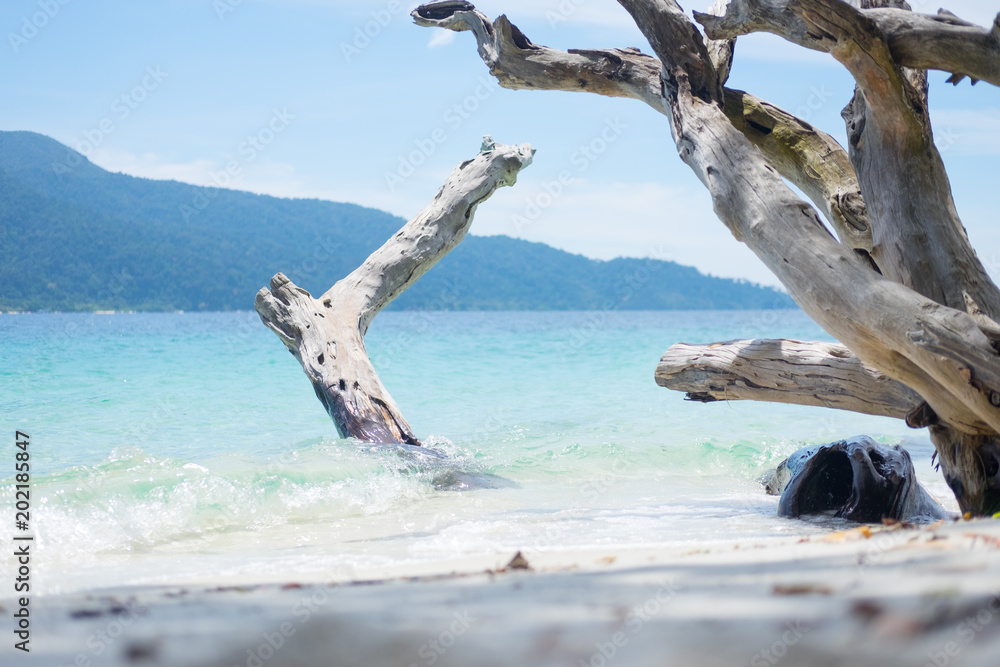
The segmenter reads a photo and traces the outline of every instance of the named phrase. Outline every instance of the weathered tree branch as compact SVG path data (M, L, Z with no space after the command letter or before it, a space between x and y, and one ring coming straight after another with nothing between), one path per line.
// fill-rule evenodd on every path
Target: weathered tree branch
M876 21L885 35L894 59L903 66L915 69L933 69L951 73L950 82L956 85L968 76L974 86L980 79L1000 87L1000 13L990 30L966 21L942 9L937 15L925 15L894 8L867 10L868 14Z
M955 457L942 451L944 438L935 439L949 481L963 507L979 513L1000 502L1000 476L991 477L990 468L974 460L988 461L1000 431L1000 359L986 334L982 322L998 312L1000 293L982 270L954 212L946 176L932 141L919 73L901 71L873 20L837 0L758 0L740 5L766 4L780 8L782 18L809 26L802 34L814 47L833 53L856 77L865 109L853 115L851 158L865 201L873 235L872 253L886 277L858 263L855 250L833 240L814 210L795 196L776 172L782 163L789 181L808 166L795 157L796 170L767 154L769 142L752 143L746 127L766 134L766 125L748 122L745 101L727 105L724 89L726 58L715 53L673 0L619 0L650 42L662 67L659 101L651 101L650 67L625 67L618 79L599 56L562 68L560 52L535 46L513 27L505 28L511 48L505 48L489 22L468 3L438 2L418 8L414 15L423 25L440 25L462 12L462 19L444 27L475 31L484 60L507 87L589 91L644 100L667 113L678 152L711 193L716 212L738 240L744 241L782 282L800 307L867 365L906 385L927 401L907 416L954 436ZM632 64L646 57L629 50L627 60ZM815 191L827 196L830 190L816 185ZM916 260L898 256L913 250ZM889 172L880 182L879 169Z
M377 375L365 349L364 336L377 313L427 271L465 237L478 205L490 197L497 188L515 184L518 172L530 164L534 152L529 145L514 147L497 145L487 138L479 155L457 167L429 205L356 269L317 300L279 272L257 295L255 307L264 324L273 331L298 360L342 437L352 437L368 442L420 444Z
M476 36L479 54L503 87L518 90L551 90L595 93L611 97L625 97L642 101L666 116L668 111L660 80L661 62L635 49L579 50L562 51L534 44L503 15L493 22L470 3L446 0L422 5L411 13L417 25L472 32ZM867 211L847 153L834 138L795 116L742 91L724 89L726 113L738 129L745 134L783 176L800 188L821 210L834 228L842 242L859 251L867 265L872 243ZM720 87L727 77L732 55L732 41L710 41L707 50L713 66L722 68L717 77ZM723 1L712 10L721 12Z
M783 176L802 190L830 221L842 243L856 250L865 260L869 260L873 245L871 225L859 184L847 153L834 138L784 110L742 91L726 89L724 110L727 117L761 152L772 166Z
M844 248L822 232L816 214L793 195L722 113L722 100L704 100L702 85L696 90L687 83L690 77L681 71L696 46L666 38L683 32L668 23L686 20L672 0L620 0L649 39L668 73L664 83L671 109L672 130L681 158L697 173L711 193L716 211L738 239L745 241L780 280L809 315L856 354L862 361L909 386L928 401L935 415L959 431L974 434L997 433L1000 420L1000 358L969 314L947 308L871 271L851 269L853 261ZM961 470L965 482L960 501L978 511L990 503L981 470ZM826 0L816 0L808 6L830 7ZM703 78L702 69L695 69L696 78Z
M951 73L956 84L965 76L1000 86L1000 15L991 30L972 24L942 10L938 15L926 15L899 8L864 9L863 14L874 22L887 41L893 60L900 66L915 69L933 69ZM806 48L824 51L810 25L789 11L795 0L732 0L722 16L694 12L695 19L704 26L707 34L714 39L730 39L755 32L770 32Z
M690 400L705 402L740 400L763 401L832 408L873 415L903 419L923 401L916 392L879 371L864 364L842 344L788 340L742 340L706 345L675 344L665 353L656 369L655 378L658 385L676 391L686 392Z
M731 38L717 39L706 38L706 44L711 64L717 75L717 79L720 86L725 86L730 74L735 51L736 37ZM715 0L708 13L712 15L723 15L730 0Z
M946 171L934 142L927 105L927 73L914 68L933 67L952 71L955 84L966 74L998 84L1000 22L988 33L943 12L936 18L915 16L901 0L861 0L862 11L836 0L734 0L724 19L699 15L710 37L729 37L742 31L767 30L806 47L829 52L851 72L859 85L854 99L843 114L848 126L850 154L872 220L874 245L872 255L885 275L944 305L967 312L995 346L1000 295L971 246L955 208ZM928 425L946 478L964 510L988 514L1000 507L1000 488L998 435L994 424L984 431L964 427L951 415L939 415L933 390L920 387L896 374L929 399L932 406L917 411L908 422ZM954 370L976 387L983 369L961 363ZM993 390L986 393L993 405L1000 405L1000 395ZM933 373L933 367L914 359L918 366ZM963 344L957 340L948 345L956 349ZM715 29L725 23L727 30Z
M480 56L503 88L590 92L611 97L627 97L643 101L662 113L666 113L659 78L661 66L659 61L634 49L580 50L562 51L534 44L503 15L493 22L470 3L447 0L420 5L411 13L416 25L443 28L458 32L469 31L475 35Z
M972 247L956 211L947 174L934 142L927 104L926 73L906 70L896 61L884 31L898 24L896 19L881 25L876 18L910 13L900 9L857 10L841 0L734 0L724 18L708 15L697 15L711 37L729 37L743 32L770 31L798 44L830 53L850 71L858 83L859 94L845 112L850 142L850 155L873 226L872 256L883 274L944 305L965 311L970 300L991 319L1000 318L1000 295ZM868 4L893 0L864 0Z

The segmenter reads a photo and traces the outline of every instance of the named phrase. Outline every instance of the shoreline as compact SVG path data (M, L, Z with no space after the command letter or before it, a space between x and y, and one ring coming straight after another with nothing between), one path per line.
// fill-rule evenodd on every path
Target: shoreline
M0 648L3 664L106 665L402 665L566 665L579 666L691 664L696 665L991 665L1000 648L1000 520L974 520L915 527L863 526L829 534L712 545L678 554L619 547L586 551L524 552L533 570L497 571L512 554L427 564L419 570L361 572L351 581L332 584L300 580L291 572L284 582L234 581L164 586L114 588L37 598L32 609L31 656L12 649L12 641ZM10 600L0 600L8 616Z

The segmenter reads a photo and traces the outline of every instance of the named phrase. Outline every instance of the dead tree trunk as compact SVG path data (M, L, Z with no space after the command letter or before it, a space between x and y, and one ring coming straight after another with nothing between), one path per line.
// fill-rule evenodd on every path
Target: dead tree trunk
M534 152L528 144L517 147L496 145L487 137L478 156L458 166L429 205L373 254L361 266L317 299L280 273L271 278L270 289L262 288L256 296L255 307L264 324L273 331L301 364L316 393L342 437L352 437L366 442L420 444L376 373L365 348L364 337L375 315L431 268L466 236L478 205L490 197L498 187L513 185L519 172L530 164Z
M801 308L845 346L837 363L812 360L807 372L827 377L796 377L794 363L785 368L792 378L750 388L744 379L737 398L799 402L905 417L912 426L929 426L947 479L964 511L987 515L1000 510L1000 324L1000 294L971 247L955 211L947 176L934 144L926 103L926 69L948 70L956 83L964 76L1000 85L1000 22L986 30L946 14L928 17L885 5L897 0L864 0L862 10L838 0L720 0L709 14L694 13L707 32L704 36L673 0L619 0L653 47L655 58L630 49L560 51L534 44L503 15L493 22L467 2L431 2L412 12L417 24L474 33L481 56L502 86L514 89L582 91L641 100L668 116L678 152L711 193L716 212L738 240L747 244L781 281ZM811 125L746 93L725 89L736 36L766 30L807 48L827 52L844 65L857 81L857 94L845 114L851 141L847 151ZM744 378L748 368L764 379L779 359L750 355L751 347L733 350L730 370L715 363L711 373L692 373L690 359L668 352L657 373L673 387L705 398L736 391L739 381L716 388L722 369ZM783 177L801 188L837 232L838 242L815 211L784 184ZM806 389L828 388L810 400ZM878 392L883 405L865 405Z

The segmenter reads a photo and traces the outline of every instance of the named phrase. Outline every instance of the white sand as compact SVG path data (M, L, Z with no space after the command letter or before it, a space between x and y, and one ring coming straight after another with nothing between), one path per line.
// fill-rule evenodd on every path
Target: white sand
M30 656L14 650L9 629L0 652L1 665L186 665L225 666L362 665L366 666L607 665L868 665L1000 666L1000 573L1000 521L974 521L917 529L871 528L802 541L797 538L738 545L717 545L694 553L663 553L616 548L603 552L524 553L535 570L494 573L512 553L424 567L419 571L358 572L358 582L301 584L290 572L287 583L225 582L234 588L220 590L208 572L202 582L163 588L123 589L34 599ZM11 627L12 600L3 598L3 616Z

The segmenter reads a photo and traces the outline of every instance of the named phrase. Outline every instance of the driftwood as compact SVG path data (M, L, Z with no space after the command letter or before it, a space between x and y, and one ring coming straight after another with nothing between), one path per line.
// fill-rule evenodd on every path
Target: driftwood
M853 385L865 387L871 370L892 379L923 400L905 415L912 426L930 426L943 471L963 510L982 515L1000 510L1000 357L995 346L1000 338L1000 294L970 245L954 207L949 182L934 142L927 106L926 68L950 71L956 84L964 76L998 85L1000 22L985 30L946 14L922 17L895 0L861 0L861 10L839 0L731 0L695 17L706 28L704 36L673 0L619 0L653 47L652 57L631 49L557 51L534 44L504 16L491 21L467 2L433 2L417 8L412 15L418 24L474 33L481 57L502 86L515 89L579 91L639 99L667 116L679 154L711 193L716 213L737 239L746 243L781 281L798 304L858 359ZM806 47L827 53L844 65L857 81L856 96L844 113L850 141L846 151L810 125L747 94L725 88L736 36L764 30ZM787 187L783 178L801 187L841 238L834 238L817 212ZM846 368L831 366L829 385L845 380ZM777 401L778 389L754 397ZM793 382L789 394L803 394ZM711 394L708 385L692 393Z
M879 523L890 520L912 523L930 523L951 517L918 482L910 455L903 447L883 445L866 436L860 436L837 442L800 449L782 462L766 485L768 494L781 496L778 508L779 516L793 517L828 514L857 522Z
M642 101L664 115L669 114L660 79L662 65L659 60L633 48L562 51L534 44L503 15L493 22L470 3L447 1L423 5L411 12L415 22L422 26L473 32L478 42L480 55L501 86L512 89L549 90L595 93L611 97L626 97ZM872 245L866 210L857 181L846 152L832 137L795 116L742 91L725 88L725 112L785 178L803 190L825 214L840 238L866 256ZM714 52L725 51L715 43Z
M687 393L690 400L702 402L737 400L754 400L833 408L867 414L903 419L923 402L920 396L903 384L864 364L842 344L788 340L744 340L704 345L675 344L664 354L656 370L655 379L659 386Z
M498 187L513 185L519 172L530 164L534 151L528 144L517 147L496 145L487 137L478 156L457 166L429 206L408 223L354 271L317 299L280 273L271 278L270 288L260 289L254 305L264 324L273 331L301 364L314 389L342 437L352 437L366 442L420 444L376 373L365 349L364 337L375 316L465 238L478 205L490 197Z
M933 69L951 73L955 84L967 76L976 81L981 80L1000 86L1000 21L989 29L963 20L943 9L936 15L925 15L903 9L901 3L896 6L872 7L870 2L864 13L882 35L893 60L901 66L916 69ZM789 0L731 0L724 15L719 16L694 12L695 19L704 26L708 35L716 39L731 39L754 32L770 32L807 49L824 50L817 43L818 36L809 20L797 15L796 11L810 12L812 3Z

